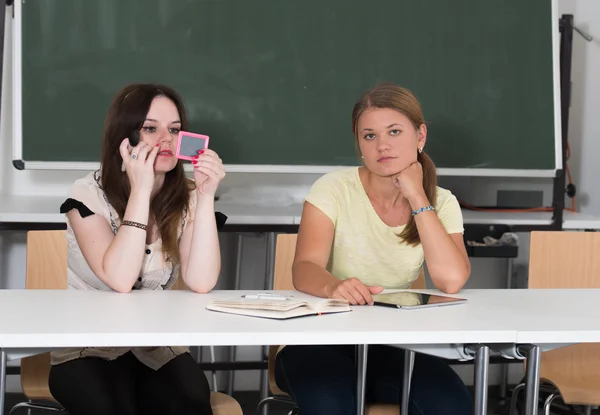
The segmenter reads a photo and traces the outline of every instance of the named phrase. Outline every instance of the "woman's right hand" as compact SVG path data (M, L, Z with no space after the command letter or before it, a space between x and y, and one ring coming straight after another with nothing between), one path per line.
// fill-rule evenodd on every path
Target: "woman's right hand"
M341 280L334 285L329 292L329 298L346 299L351 305L362 305L366 304L373 305L373 299L372 295L378 294L383 291L383 287L379 286L369 286L364 284L357 278L349 278L351 279Z
M131 190L152 192L155 178L154 169L154 165L160 146L156 145L153 149L146 143L141 141L138 145L130 150L129 139L125 137L120 146L120 152L130 182Z

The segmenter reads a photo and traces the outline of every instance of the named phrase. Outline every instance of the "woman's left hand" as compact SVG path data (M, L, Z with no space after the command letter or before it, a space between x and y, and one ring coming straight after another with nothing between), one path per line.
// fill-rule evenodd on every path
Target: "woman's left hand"
M225 171L222 162L217 153L210 149L206 149L192 159L192 163L194 167L194 179L196 184L196 188L199 194L214 196L219 185L225 175Z
M394 176L392 178L394 184L402 193L405 198L409 200L424 193L423 184L423 172L421 164L417 161L416 161Z

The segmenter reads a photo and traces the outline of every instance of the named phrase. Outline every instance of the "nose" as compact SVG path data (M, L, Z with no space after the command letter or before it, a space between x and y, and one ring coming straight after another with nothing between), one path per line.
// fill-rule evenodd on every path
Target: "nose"
M170 143L172 140L172 136L168 128L163 128L165 129L160 129L160 134L158 139L158 143Z
M388 138L382 135L383 136L378 136L376 140L377 140L377 149L379 152L383 152L387 150L389 150L390 147Z

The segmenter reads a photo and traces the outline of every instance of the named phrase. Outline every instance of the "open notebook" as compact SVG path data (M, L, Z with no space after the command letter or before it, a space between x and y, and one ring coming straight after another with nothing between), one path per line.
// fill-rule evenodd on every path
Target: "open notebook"
M213 311L242 315L274 319L286 319L307 316L334 313L338 313L351 311L349 304L346 300L336 299L327 299L301 300L290 298L276 300L264 299L254 299L238 297L234 298L212 301L206 308Z

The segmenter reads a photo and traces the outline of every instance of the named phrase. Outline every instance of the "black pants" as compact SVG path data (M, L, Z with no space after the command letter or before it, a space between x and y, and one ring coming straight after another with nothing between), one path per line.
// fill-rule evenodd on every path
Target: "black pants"
M129 351L124 355L112 361L91 357L78 359L52 366L49 378L50 391L56 400L72 415L167 415L171 414L186 415L212 415L210 403L210 389L204 373L188 352L175 358L156 371L143 364Z

